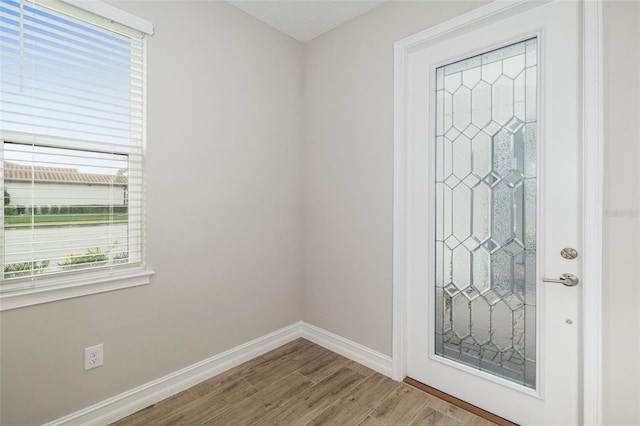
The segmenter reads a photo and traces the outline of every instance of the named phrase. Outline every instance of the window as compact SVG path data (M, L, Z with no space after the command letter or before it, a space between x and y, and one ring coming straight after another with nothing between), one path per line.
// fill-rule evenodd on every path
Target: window
M144 123L145 33L150 34L150 24L105 4L94 2L86 3L96 14L61 1L0 0L0 140L0 176L4 190L0 258L3 269L0 278L0 310L148 283L151 273L144 266ZM127 22L127 26L117 23L118 19Z

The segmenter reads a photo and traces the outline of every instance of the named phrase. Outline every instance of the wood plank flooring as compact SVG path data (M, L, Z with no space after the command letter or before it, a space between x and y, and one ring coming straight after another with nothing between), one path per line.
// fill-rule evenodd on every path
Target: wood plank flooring
M400 383L304 339L298 339L234 368L116 422L111 426L174 425L337 425L341 426L464 425L484 426L492 423L404 383Z

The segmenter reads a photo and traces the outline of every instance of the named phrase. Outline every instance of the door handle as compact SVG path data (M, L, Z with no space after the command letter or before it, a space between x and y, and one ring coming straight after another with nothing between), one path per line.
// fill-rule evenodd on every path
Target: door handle
M559 283L564 285L568 287L572 287L578 285L579 281L578 277L572 274L568 273L565 273L561 275L559 279L551 279L543 278L542 281L544 282Z

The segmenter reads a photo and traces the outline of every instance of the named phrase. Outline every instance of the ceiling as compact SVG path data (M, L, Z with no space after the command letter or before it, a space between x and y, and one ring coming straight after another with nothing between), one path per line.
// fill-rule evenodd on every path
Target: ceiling
M302 42L306 42L354 18L363 14L387 1L385 0L227 0L228 3L240 9L280 31Z

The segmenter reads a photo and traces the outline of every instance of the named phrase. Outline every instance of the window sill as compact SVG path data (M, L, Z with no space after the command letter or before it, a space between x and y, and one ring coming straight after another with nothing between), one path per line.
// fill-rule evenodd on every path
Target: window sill
M0 311L3 311L72 298L149 284L154 271L147 270L140 266L127 268L71 274L62 276L50 277L12 284L5 284L6 288L0 288Z

